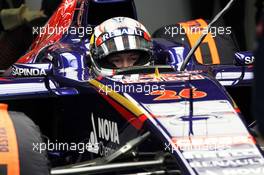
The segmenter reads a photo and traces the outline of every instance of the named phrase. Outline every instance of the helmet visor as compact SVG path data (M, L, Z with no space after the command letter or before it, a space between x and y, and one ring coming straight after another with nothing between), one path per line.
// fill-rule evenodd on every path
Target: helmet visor
M124 36L120 36L112 38L108 40L101 44L102 45L97 46L99 59L101 59L108 55L112 54L112 53L125 51L130 50L150 51L150 48L152 48L152 46L151 42L142 37L137 36L133 35L128 35Z

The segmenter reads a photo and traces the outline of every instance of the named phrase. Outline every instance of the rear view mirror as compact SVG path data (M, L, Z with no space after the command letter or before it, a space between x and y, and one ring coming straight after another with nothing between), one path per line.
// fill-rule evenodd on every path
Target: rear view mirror
M237 65L245 66L246 65L252 65L254 63L255 59L255 58L252 52L246 51L248 52L239 52L235 53L235 58Z

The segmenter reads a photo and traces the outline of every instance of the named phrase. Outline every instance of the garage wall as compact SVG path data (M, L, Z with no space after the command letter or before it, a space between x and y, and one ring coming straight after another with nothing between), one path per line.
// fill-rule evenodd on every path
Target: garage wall
M256 9L254 5L255 4L255 0L246 0L246 11L245 26L246 34L247 44L248 50L254 50L256 46L255 39L256 39L255 35L256 31L256 27L255 20Z
M135 0L136 6L137 8L139 21L140 21L148 28L151 33L153 32L160 27L165 24L171 24L190 19L189 9L188 11L189 1L187 0Z
M183 21L190 20L190 14L189 3L195 0L134 0L137 8L139 20L148 28L151 33L160 27L165 24L171 24ZM254 49L255 45L255 13L255 9L254 4L256 0L246 0L246 15L245 24L247 44L249 50ZM41 1L43 0L25 0L26 4L31 10L35 10L40 9ZM216 9L218 8L216 4Z
M41 8L41 6L42 0L25 0L25 3L27 7L31 10L40 10Z
M137 8L139 20L148 28L151 33L153 32L164 24L172 24L178 22L184 21L190 19L190 14L189 3L195 0L134 0ZM255 41L255 23L254 19L255 13L255 8L254 6L255 0L246 0L246 16L245 23L247 46L249 50L254 49ZM218 8L216 4L216 9Z

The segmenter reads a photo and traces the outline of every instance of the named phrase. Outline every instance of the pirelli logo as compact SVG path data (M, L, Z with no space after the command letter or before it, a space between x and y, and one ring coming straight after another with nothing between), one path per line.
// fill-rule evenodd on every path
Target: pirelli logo
M5 128L0 128L0 152L9 152L8 143L7 132Z
M7 108L8 106L4 104L0 104L0 175L19 175L20 173L19 159L18 146L16 135L16 132L14 127L13 122L8 113Z

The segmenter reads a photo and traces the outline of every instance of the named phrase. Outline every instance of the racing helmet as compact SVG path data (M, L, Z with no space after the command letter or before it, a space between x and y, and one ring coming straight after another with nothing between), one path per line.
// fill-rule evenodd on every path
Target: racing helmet
M147 65L150 63L152 56L152 44L151 37L149 33L143 25L139 22L133 19L126 17L115 17L105 21L98 26L94 28L94 33L90 40L90 55L92 64L92 68L101 73L104 72L109 72L114 73L116 69L120 69L110 62L109 62L108 58L114 54L130 52L133 51L140 55L138 59L132 66L140 66Z

